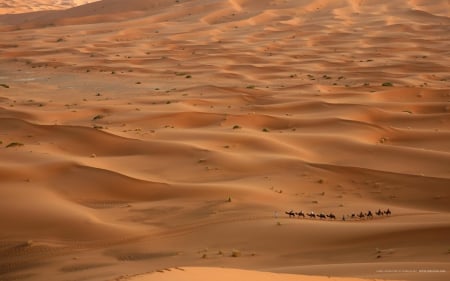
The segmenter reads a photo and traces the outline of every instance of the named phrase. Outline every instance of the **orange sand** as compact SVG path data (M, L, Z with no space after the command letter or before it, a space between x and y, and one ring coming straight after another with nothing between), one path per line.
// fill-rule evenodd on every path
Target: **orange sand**
M114 280L168 268L186 267L188 273L172 272L189 281L191 270L210 280L217 267L252 270L256 280L276 276L265 272L299 274L291 278L302 281L303 275L402 280L450 280L450 62L449 45L450 8L448 1L302 0L106 0L78 6L86 1L31 1L17 0L0 5L0 272L0 280ZM335 214L338 220L290 219L283 212L288 210ZM392 215L359 220L346 217L351 214L390 208ZM230 273L240 279L239 270Z

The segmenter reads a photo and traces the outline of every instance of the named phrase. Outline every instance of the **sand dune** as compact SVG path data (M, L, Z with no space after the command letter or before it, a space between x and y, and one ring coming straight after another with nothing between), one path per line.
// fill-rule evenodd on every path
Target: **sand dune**
M50 10L57 10L66 9L87 4L93 2L100 1L98 0L62 0L56 1L34 0L29 1L17 0L11 0L7 2L9 3L4 3L0 4L0 14L9 14L26 13L39 11Z
M323 0L299 1L263 0L184 0L16 1L0 4L0 205L0 280L202 280L221 275L228 279L287 280L449 280L450 197L450 99L449 44L450 6L446 0L421 1ZM285 211L333 213L337 219L289 218ZM350 215L390 209L390 214L357 220Z
M343 281L361 281L366 279L348 278L336 278L324 277L306 276L283 274L279 274L255 272L240 270L213 268L176 268L172 269L163 270L150 274L132 277L126 280L142 281L161 280L208 280L209 276L217 276L218 280L287 280L297 280L295 281L303 280L320 281L324 280Z

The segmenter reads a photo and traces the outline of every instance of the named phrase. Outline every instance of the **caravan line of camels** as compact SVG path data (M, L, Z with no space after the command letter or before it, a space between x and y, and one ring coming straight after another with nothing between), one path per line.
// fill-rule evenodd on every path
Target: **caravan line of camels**
M327 213L319 213L317 214L312 211L308 213L304 213L303 211L297 212L295 212L292 210L284 212L290 217L288 218L294 218L298 215L298 218L304 218L309 217L310 219L314 219L318 218L322 220L325 219L336 220L337 218L335 214L331 213L325 214ZM374 215L370 210L366 213L361 211L360 213L354 213L347 215L342 215L341 221L351 220L355 220L360 219L358 220L367 219L373 219ZM379 209L379 210L375 212L375 215L379 217L384 216L390 216L392 213L390 209L388 208L387 210L383 210Z

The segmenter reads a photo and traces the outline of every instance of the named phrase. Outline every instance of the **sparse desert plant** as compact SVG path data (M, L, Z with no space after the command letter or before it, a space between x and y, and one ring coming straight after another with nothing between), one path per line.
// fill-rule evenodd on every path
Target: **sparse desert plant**
M10 88L10 86L6 84L0 84L0 87L6 88Z
M59 38L55 41L57 42L60 43L58 42L62 42L65 40L63 38Z
M316 200L313 200L312 203L314 204L318 204L320 202Z
M11 142L13 143L9 143L6 147L6 148L17 147L23 146L24 144L17 142Z
M275 225L280 226L282 225L280 221L277 221L277 224Z
M262 131L265 132L269 132L269 129L267 128L263 128Z
M138 84L138 85L142 83L139 81L137 81L136 84Z
M255 87L255 85L249 85L245 88L250 89L254 89Z
M188 79L192 78L192 76L190 75L186 75L185 78Z
M24 242L17 246L25 248L33 246L34 242L33 240L28 240Z
M382 86L385 87L392 87L393 85L393 83L391 82L386 82L382 83Z
M104 117L103 115L97 115L92 118L93 121L101 119L105 118Z
M227 202L231 203L232 201L232 199L230 195L227 200Z
M238 125L235 125L234 124L233 129L239 129L242 128Z
M241 255L241 251L237 250L238 249L233 249L231 255L233 257L240 257Z

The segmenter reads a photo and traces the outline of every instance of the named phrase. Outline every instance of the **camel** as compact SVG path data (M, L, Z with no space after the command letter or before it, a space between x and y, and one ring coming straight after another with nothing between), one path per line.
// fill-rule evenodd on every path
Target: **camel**
M326 219L326 215L322 213L321 213L317 216L321 219Z
M288 216L289 214L289 218L294 217L295 219L295 214L292 210L288 212L287 211L285 212Z
M385 214L384 213L383 210L382 212L380 208L376 213L377 216L381 216Z
M366 216L365 215L363 212L359 212L361 213L357 216L361 219L362 219Z
M302 212L304 211L299 211L301 212L296 213L300 219L300 217L306 218L305 217L305 213Z
M367 218L373 218L373 215L371 211L369 210L367 214L366 215Z
M389 208L385 211L384 210L384 214L386 214L388 216L392 215L391 214L391 212Z
M336 218L336 216L332 213L331 213L326 216L329 218L335 220Z
M315 212L311 212L306 215L309 216L310 218L314 218L317 216L313 213Z

